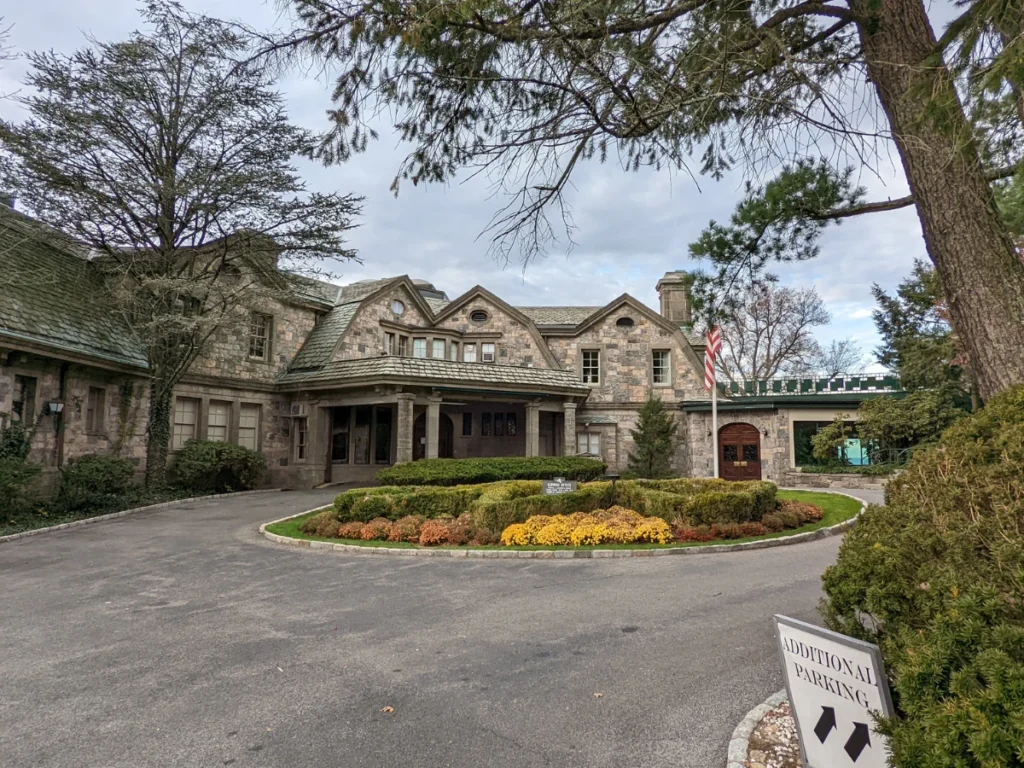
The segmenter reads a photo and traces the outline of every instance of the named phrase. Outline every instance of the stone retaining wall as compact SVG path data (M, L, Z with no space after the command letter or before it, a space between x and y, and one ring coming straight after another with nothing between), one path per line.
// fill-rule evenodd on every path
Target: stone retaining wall
M830 474L826 473L814 473L795 471L791 471L783 474L779 484L785 487L802 488L842 488L876 490L883 490L887 482L894 475L873 476L843 473Z

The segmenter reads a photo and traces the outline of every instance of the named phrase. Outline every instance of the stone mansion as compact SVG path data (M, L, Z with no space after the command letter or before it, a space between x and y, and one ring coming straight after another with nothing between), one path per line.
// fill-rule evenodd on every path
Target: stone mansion
M423 458L596 454L613 470L625 470L638 411L650 390L662 398L680 424L672 465L682 475L706 476L712 473L709 397L703 386L703 342L690 331L690 277L684 272L668 272L656 283L661 305L657 312L625 293L602 306L512 306L480 285L453 299L431 283L402 276L338 286L312 280L283 300L252 313L248 334L218 334L176 389L172 420L172 454L192 438L234 442L262 452L268 460L270 484L293 488L372 479L379 468ZM144 463L148 388L146 358L126 321L102 307L103 283L95 265L21 214L0 207L0 275L37 275L39 279L0 277L0 422L19 420L35 425L32 457L53 471L81 454L114 453ZM769 383L735 391L720 404L722 471L724 477L778 479L798 462L801 426L831 421L838 412L855 412L857 403L892 382L845 382Z

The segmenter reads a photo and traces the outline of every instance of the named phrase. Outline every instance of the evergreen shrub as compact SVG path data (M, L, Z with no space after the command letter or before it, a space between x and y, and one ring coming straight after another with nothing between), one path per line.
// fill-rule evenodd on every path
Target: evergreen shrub
M880 645L892 688L897 717L884 723L896 768L927 766L965 768L1024 767L1024 470L1024 387L1017 387L991 399L982 410L952 425L934 448L916 453L905 471L887 485L886 506L870 508L844 539L836 564L825 572L823 614L830 628Z
M189 440L178 454L174 466L174 476L177 484L186 488L204 492L224 493L250 490L258 485L266 469L266 459L262 454L244 447L222 442Z
M579 457L508 457L502 458L430 459L400 464L380 471L376 479L383 484L404 486L413 485L433 485L448 486L485 483L506 480L540 480L558 477L580 481L594 480L604 475L607 467L598 459Z
M61 471L60 486L58 494L58 502L65 510L73 512L89 511L97 513L120 506L133 483L135 468L130 460L112 456L84 455L69 462Z

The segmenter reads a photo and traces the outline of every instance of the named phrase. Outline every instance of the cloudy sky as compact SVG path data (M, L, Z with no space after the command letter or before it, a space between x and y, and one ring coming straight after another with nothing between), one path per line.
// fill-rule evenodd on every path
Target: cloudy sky
M655 172L625 173L615 164L586 166L576 177L570 198L577 228L574 247L567 255L564 243L524 270L517 263L503 267L488 257L487 239L479 236L501 201L494 199L486 180L472 179L446 186L404 187L397 200L388 189L405 151L384 122L380 126L381 140L343 166L327 168L311 163L302 166L311 188L355 193L366 197L364 216L350 239L359 252L362 264L339 264L332 270L340 282L398 274L428 278L452 297L479 283L517 305L602 304L625 291L656 308L655 284L664 271L692 268L687 247L712 218L726 220L740 196L743 179L737 173L721 181ZM827 303L834 322L818 332L822 341L853 336L867 352L878 342L871 319L873 281L890 289L909 272L914 258L926 256L919 224L912 208L849 220L826 234L819 259L775 270L785 283L815 287ZM5 22L13 25L10 42L20 51L51 48L66 53L84 45L86 33L101 39L120 39L139 26L136 0L41 0L5 5ZM316 130L324 127L330 84L295 73L281 82L294 121ZM187 8L266 29L283 23L272 0L182 0ZM889 160L860 180L874 200L902 196L908 191L902 173ZM15 90L25 75L24 62L14 61L0 71L0 93ZM17 117L18 108L7 101L2 107L6 117Z

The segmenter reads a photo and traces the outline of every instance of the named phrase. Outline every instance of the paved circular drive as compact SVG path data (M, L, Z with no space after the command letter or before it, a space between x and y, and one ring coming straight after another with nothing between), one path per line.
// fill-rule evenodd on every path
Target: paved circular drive
M776 549L704 556L613 560L480 560L459 564L433 559L314 555L273 545L258 536L258 524L327 502L333 491L273 494L195 502L0 545L0 618L4 650L0 657L0 753L4 766L323 766L579 766L710 767L722 765L732 729L745 712L781 686L771 619L776 611L814 621L822 570L835 558L839 537ZM881 500L878 492L850 491L869 501Z

